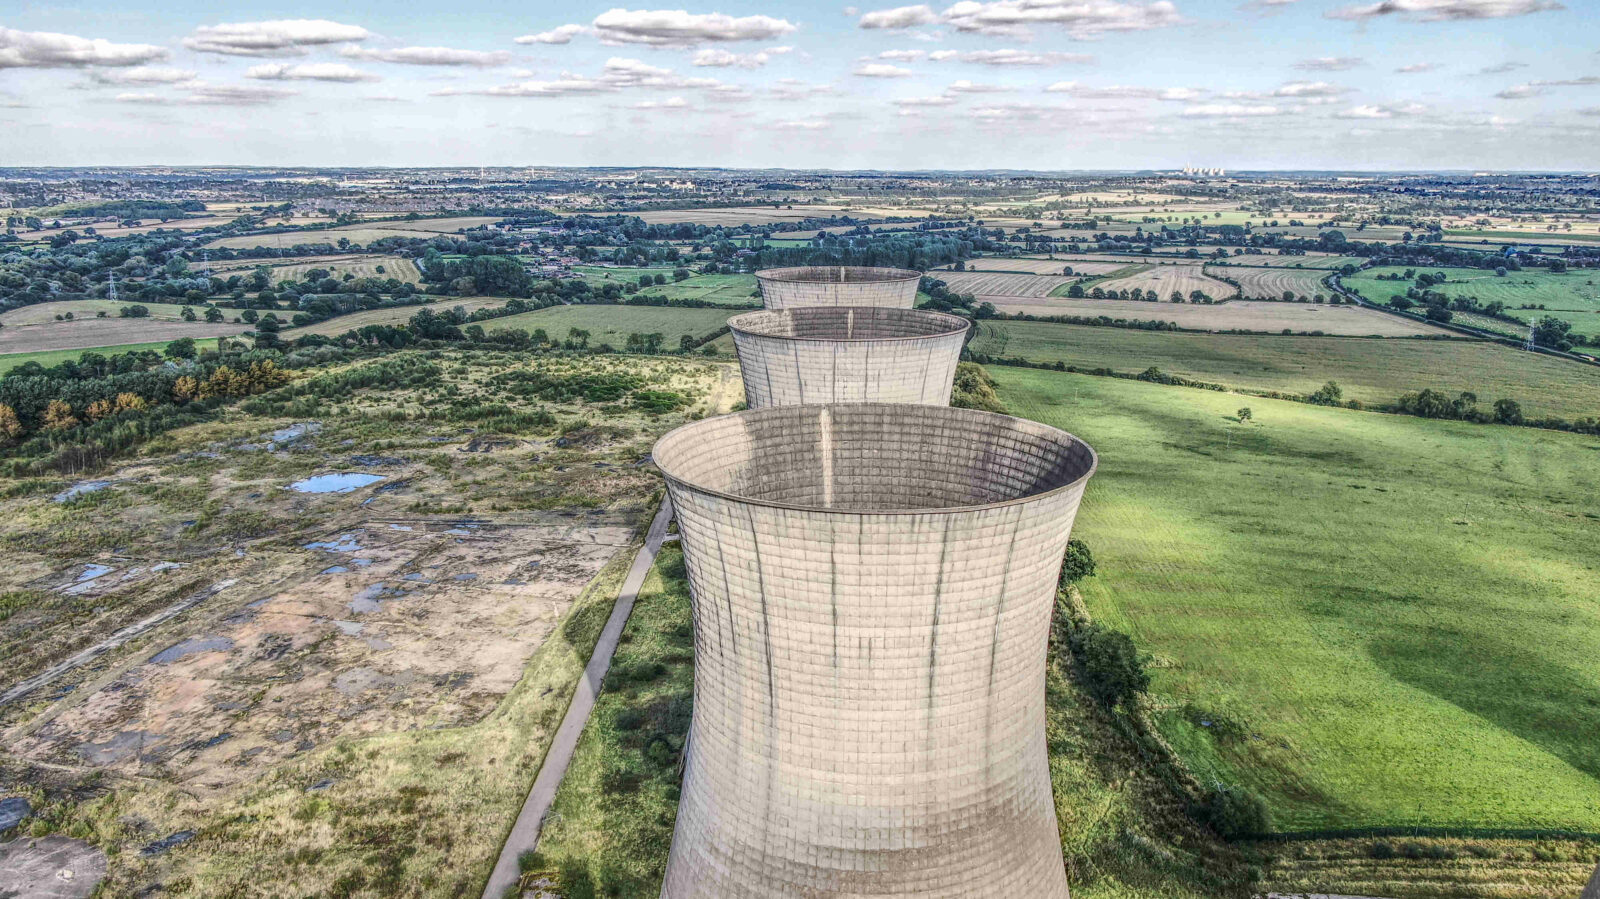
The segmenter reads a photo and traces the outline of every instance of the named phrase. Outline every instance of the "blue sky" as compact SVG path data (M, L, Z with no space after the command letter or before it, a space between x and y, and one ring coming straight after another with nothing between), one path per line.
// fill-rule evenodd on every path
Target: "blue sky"
M691 6L479 2L459 5L256 3L126 0L113 5L28 4L0 18L0 165L107 164L426 165L646 165L916 169L1131 169L1198 165L1245 169L1600 169L1600 19L1590 0L1169 0L980 0L914 5L714 0Z

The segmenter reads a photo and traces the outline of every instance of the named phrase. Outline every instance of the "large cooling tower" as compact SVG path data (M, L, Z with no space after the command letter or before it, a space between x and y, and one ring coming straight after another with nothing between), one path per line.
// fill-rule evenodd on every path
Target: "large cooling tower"
M955 371L971 323L958 316L920 310L879 307L796 307L738 315L729 320L739 360L749 409L771 406L847 402L885 402L948 405Z
M1085 443L1057 429L1003 415L928 405L778 406L699 421L670 432L654 448L679 521L693 599L696 662L693 715L682 796L662 896L666 899L765 899L769 897L930 897L1066 899L1068 892L1047 764L1044 703L1048 632L1061 557L1096 455Z
M766 309L777 309L800 306L871 306L909 308L914 306L922 273L903 269L848 266L809 266L765 270L756 273Z

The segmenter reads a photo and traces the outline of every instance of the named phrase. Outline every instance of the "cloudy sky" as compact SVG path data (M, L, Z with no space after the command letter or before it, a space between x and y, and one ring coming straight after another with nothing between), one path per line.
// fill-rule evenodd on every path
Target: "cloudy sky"
M1195 165L1248 169L1597 169L1600 165L1600 19L1590 0L964 0L952 4L849 6L812 0L704 0L686 9L583 3L278 3L128 0L74 6L68 1L0 12L0 165L135 164L392 165L642 165L920 169L1130 169Z

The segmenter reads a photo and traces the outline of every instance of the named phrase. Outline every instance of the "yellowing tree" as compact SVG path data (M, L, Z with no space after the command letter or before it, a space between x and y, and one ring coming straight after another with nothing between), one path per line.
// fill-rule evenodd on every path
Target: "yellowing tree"
M52 400L47 407L44 415L43 426L45 430L57 431L69 429L76 426L80 423L74 414L71 406L62 400Z
M96 421L111 415L115 412L115 407L111 401L104 399L93 401L86 409L86 413L89 419Z
M143 411L147 409L148 403L140 396L130 392L122 392L115 397L115 412L119 413L131 411Z
M14 441L22 436L24 429L15 411L10 405L0 404L0 438L7 442Z
M183 403L196 399L200 393L200 385L196 377L185 375L176 379L173 388L174 397L178 402Z

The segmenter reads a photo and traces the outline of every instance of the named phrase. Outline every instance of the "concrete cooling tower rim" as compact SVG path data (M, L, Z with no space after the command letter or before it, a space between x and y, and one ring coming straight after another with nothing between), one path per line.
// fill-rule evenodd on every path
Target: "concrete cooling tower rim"
M923 340L947 337L964 332L972 327L972 321L963 317L946 313L893 307L849 306L830 306L808 307L795 306L748 312L731 317L726 323L733 332L770 339L827 343L876 343ZM849 337L800 335L784 333L775 327L777 320L786 318L843 319L852 311L857 317L854 326L857 331L869 331L866 336ZM869 333L880 318L896 319L902 322L923 322L943 327L923 333L892 335L878 335Z
M1024 504L1082 487L1098 468L1098 454L1085 441L1057 428L1003 414L953 407L937 407L890 403L850 403L779 406L733 413L683 425L662 436L652 448L652 461L668 480L689 491L747 505L849 517L938 515L970 513ZM712 488L673 473L674 465L688 458L717 452L721 448L706 440L701 432L715 429L719 423L733 418L747 422L768 418L802 418L840 409L876 410L885 417L900 416L914 427L929 411L953 421L965 419L975 424L974 433L998 433L1009 429L1029 432L1064 447L1075 447L1088 454L1088 465L1072 477L1046 488L995 502L938 507L886 508L863 509L788 503L748 496ZM730 465L749 460L749 456L734 459ZM835 440L849 441L849 435L836 435Z
M915 280L920 281L923 275L920 271L891 268L863 266L801 266L771 269L756 272L757 279L781 282L831 284L889 283Z

